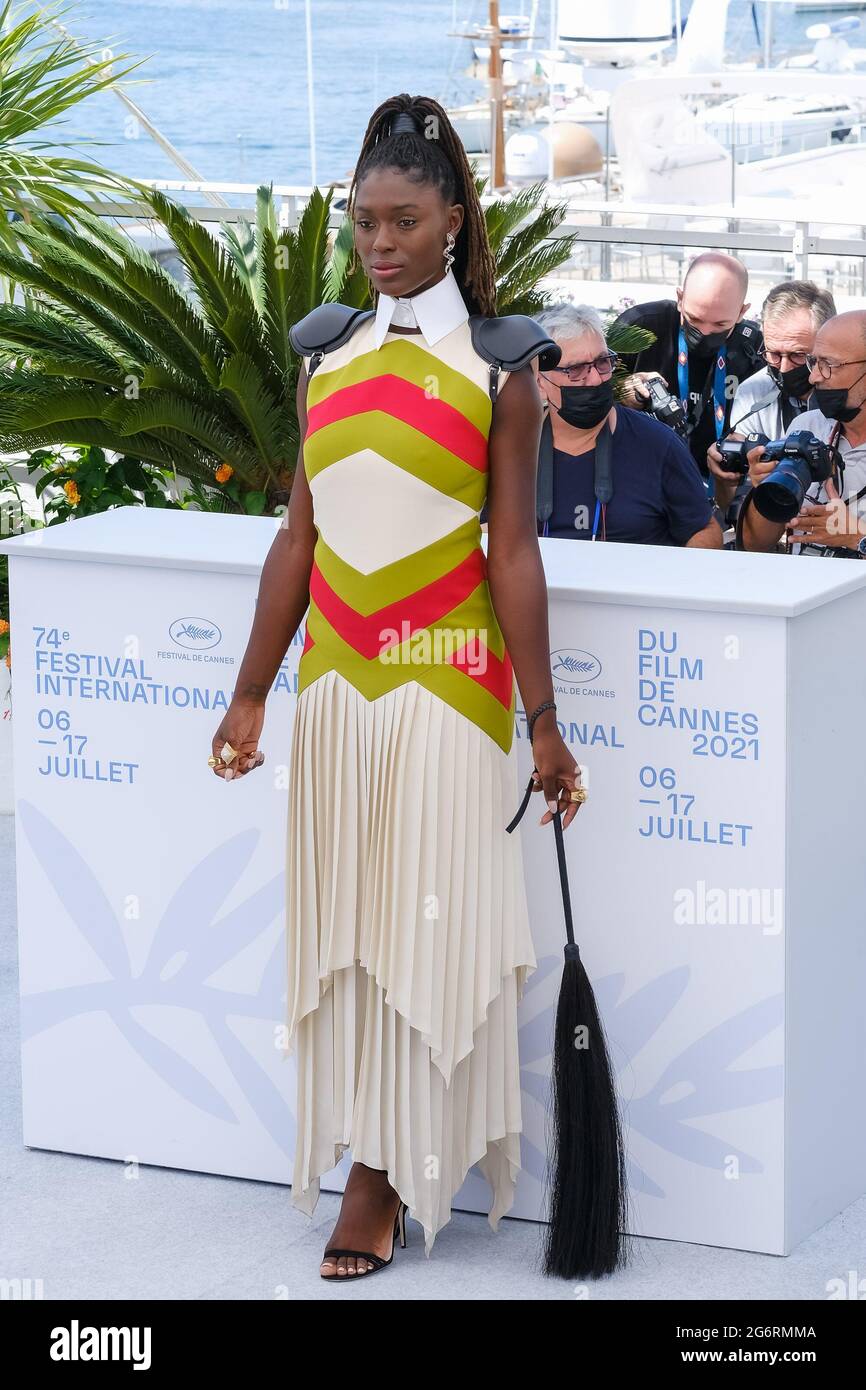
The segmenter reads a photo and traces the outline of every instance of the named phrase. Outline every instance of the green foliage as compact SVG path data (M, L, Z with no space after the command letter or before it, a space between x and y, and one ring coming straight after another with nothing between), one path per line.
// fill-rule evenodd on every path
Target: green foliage
M100 41L76 41L60 22L72 6L13 4L11 0L0 1L0 243L14 248L19 228L38 207L70 212L96 191L114 193L131 185L99 164L74 152L58 153L70 146L62 131L63 115L93 95L118 83L143 61L128 62L126 53L111 55ZM3 286L7 298L13 298L14 282ZM78 140L78 145L97 142Z
M619 354L636 354L642 352L656 341L656 334L650 330L634 325L617 325L615 318L605 327L605 336L609 349ZM624 380L630 371L620 360L615 369L613 379L615 399L620 399Z
M345 218L334 237L329 230L333 192L314 189L295 228L280 228L270 186L258 190L255 225L240 220L217 237L164 194L142 187L138 194L165 228L187 273L187 291L126 235L90 210L78 207L68 218L36 214L20 233L24 250L0 249L0 271L27 288L29 303L0 306L0 345L15 361L0 377L0 442L7 452L71 445L116 453L186 477L196 487L219 486L227 506L258 516L287 500L299 442L296 393L300 363L288 341L289 327L326 299L368 308L371 290L364 272L350 271L353 229ZM544 185L537 184L484 210L496 264L499 313L535 313L545 301L534 285L570 256L575 238L554 236L565 209L539 204Z
M40 474L33 488L45 518L31 515L8 463L0 463L0 510L3 535L12 536L46 526L53 526L73 518L103 512L117 506L140 505L171 510L194 508L200 511L226 511L228 494L235 508L239 503L236 485L209 487L194 483L172 498L173 482L170 472L133 457L124 455L111 461L101 447L85 446L75 449L37 449L25 461L28 474ZM9 605L8 556L3 553L0 557L0 631L0 661L5 660L9 647Z
M539 181L518 191L507 199L497 199L484 209L488 237L496 266L497 312L502 315L522 313L532 316L546 306L552 295L537 288L539 280L551 274L573 256L579 233L559 234L557 230L566 217L567 207L565 202L546 202L544 181ZM476 188L480 196L484 190L484 178L476 177Z
M642 352L656 341L656 335L650 330L634 325L617 325L615 321L606 328L605 334L608 345L610 349L620 354L636 354Z
M282 272L262 273L264 316L259 313L249 284L226 247L179 206L152 189L141 193L163 222L185 266L193 291L188 292L124 233L86 209L65 220L36 214L21 235L27 254L0 249L0 270L27 287L36 303L0 306L0 345L18 361L0 377L0 440L7 451L73 445L111 451L187 477L195 487L221 486L230 507L259 515L269 503L268 491L286 485L298 446L294 405L296 369L286 372L287 346L275 300Z
M35 485L35 496L41 498L47 525L58 524L71 518L103 512L117 506L142 505L167 509L179 509L181 504L165 496L171 480L167 474L132 457L122 456L111 461L98 446L84 446L67 452L42 449L34 451L27 463L28 473L41 473ZM47 496L42 496L49 487L53 491Z

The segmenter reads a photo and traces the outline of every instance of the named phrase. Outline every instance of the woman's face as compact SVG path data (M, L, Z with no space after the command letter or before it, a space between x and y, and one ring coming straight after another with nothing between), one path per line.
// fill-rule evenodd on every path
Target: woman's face
M447 234L450 230L456 239L463 221L464 209L460 204L449 205L444 202L438 188L429 184L416 184L394 169L377 169L366 175L357 187L354 212L354 243L365 271L376 289L393 296L406 296L427 289L442 278L446 267L444 255Z

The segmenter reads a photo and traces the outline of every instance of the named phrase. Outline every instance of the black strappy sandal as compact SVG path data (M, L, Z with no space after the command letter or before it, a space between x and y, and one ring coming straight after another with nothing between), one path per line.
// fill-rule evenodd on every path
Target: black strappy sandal
M331 1274L320 1274L321 1278L328 1280L339 1280L346 1283L365 1277L392 1263L396 1238L399 1234L401 1248L406 1248L406 1236L405 1221L407 1210L407 1204L401 1201L394 1224L391 1253L388 1260L371 1252L333 1247L326 1249L322 1258L322 1264L331 1257L353 1257L365 1260L374 1267L352 1274L340 1274L336 1271Z

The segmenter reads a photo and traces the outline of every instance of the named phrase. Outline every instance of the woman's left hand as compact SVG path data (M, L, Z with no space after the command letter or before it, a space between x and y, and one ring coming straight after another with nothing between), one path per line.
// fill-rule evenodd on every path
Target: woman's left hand
M582 803L568 800L570 791L581 785L579 767L562 737L557 727L535 729L532 746L533 758L536 771L534 791L542 789L549 807L541 818L540 825L548 824L553 818L553 812L550 808L551 801L562 811L562 827L564 831L574 818Z

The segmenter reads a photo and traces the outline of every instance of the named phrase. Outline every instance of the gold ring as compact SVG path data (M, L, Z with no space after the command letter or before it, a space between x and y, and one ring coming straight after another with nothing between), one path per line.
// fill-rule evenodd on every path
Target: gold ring
M222 759L215 757L212 754L208 759L208 765L212 767L222 765Z
M573 802L582 803L587 800L587 792L585 788L580 787L571 791L568 799Z
M230 743L225 742L220 752L220 756L224 759L227 764L231 762L234 758L238 756L238 750L234 749Z

